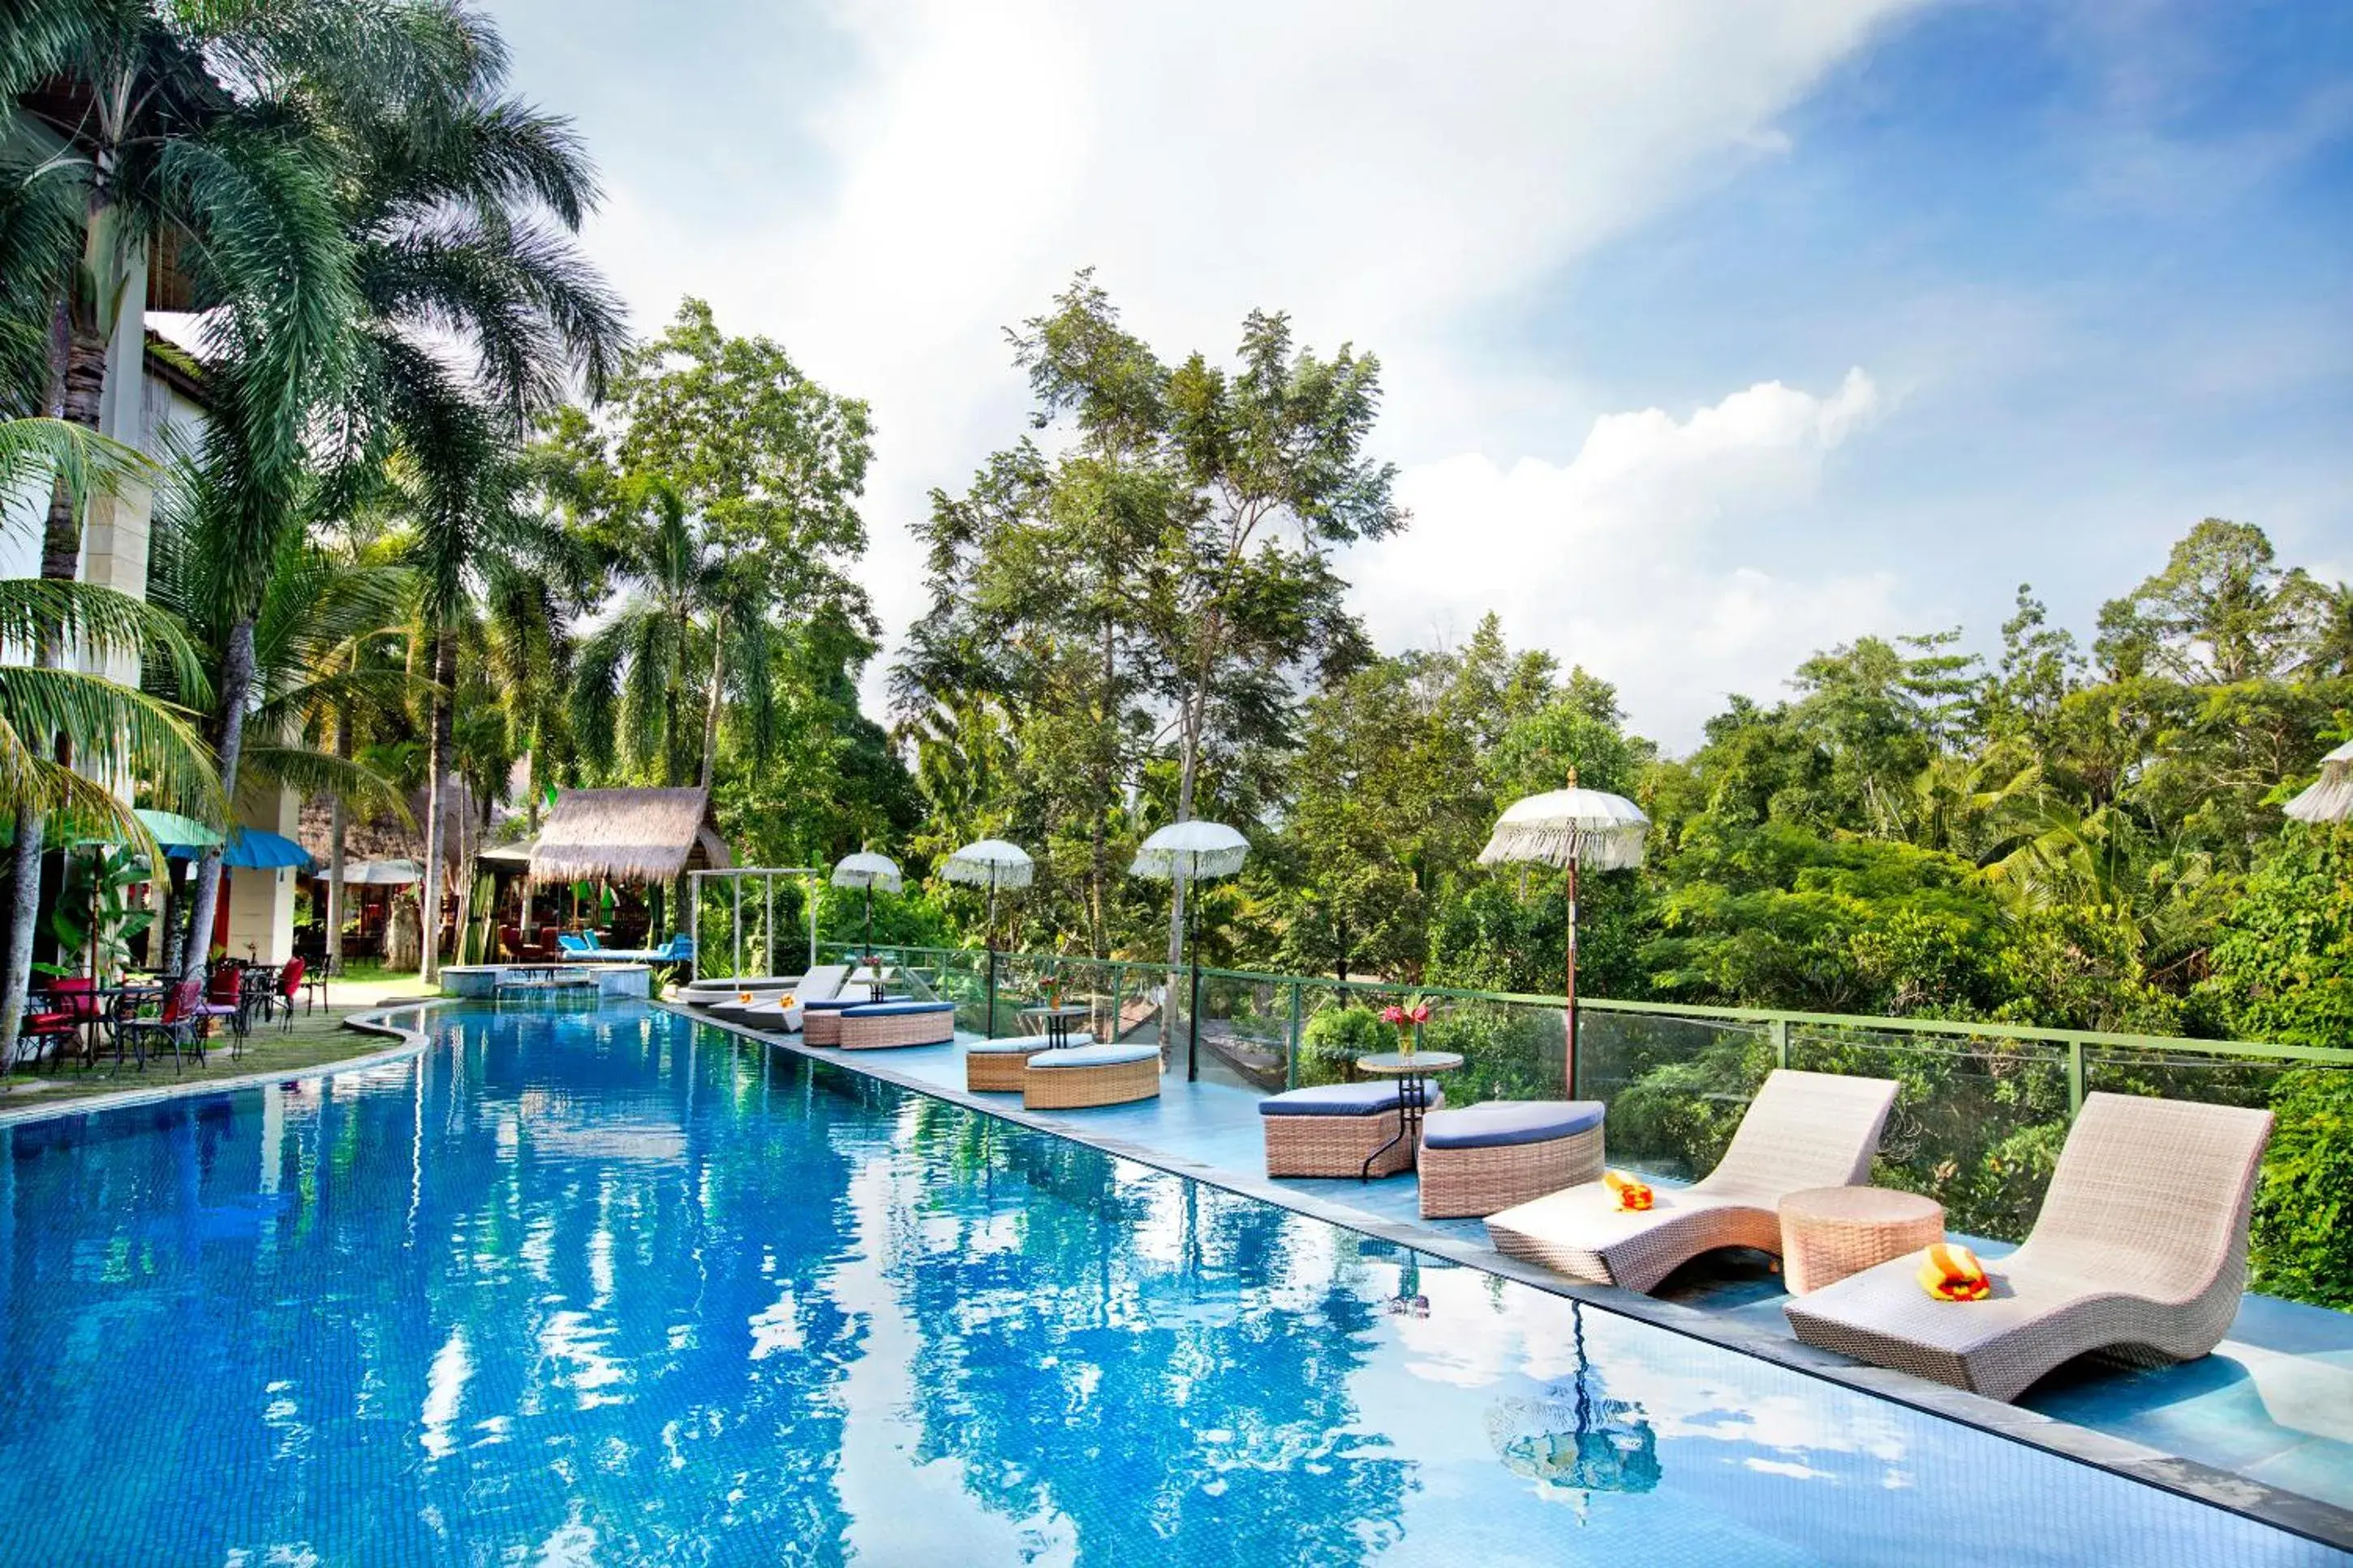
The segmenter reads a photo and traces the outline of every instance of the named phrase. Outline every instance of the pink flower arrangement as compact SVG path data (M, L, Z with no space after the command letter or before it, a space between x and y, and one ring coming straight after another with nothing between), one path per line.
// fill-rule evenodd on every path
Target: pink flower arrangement
M1400 1056L1410 1057L1415 1051L1419 1027L1430 1020L1432 1009L1419 994L1408 997L1403 1003L1390 1005L1380 1014L1380 1018L1398 1030Z

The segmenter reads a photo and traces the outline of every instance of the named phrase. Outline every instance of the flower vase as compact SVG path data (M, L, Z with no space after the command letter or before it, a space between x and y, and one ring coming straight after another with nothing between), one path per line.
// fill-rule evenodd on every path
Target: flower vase
M1400 1031L1400 1056L1409 1062L1414 1057L1419 1045L1419 1025L1414 1024Z

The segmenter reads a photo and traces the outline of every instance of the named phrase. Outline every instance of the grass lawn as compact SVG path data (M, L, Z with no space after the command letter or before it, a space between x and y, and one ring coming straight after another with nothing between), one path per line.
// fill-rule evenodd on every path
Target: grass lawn
M301 1069L374 1053L395 1043L387 1036L342 1027L342 1018L394 1002L428 995L414 973L385 974L377 972L340 976L327 987L331 1005L311 1013L297 1011L290 1029L258 1022L241 1054L232 1057L226 1036L207 1042L207 1064L200 1068L187 1058L175 1077L168 1052L160 1059L152 1055L143 1073L128 1058L118 1073L109 1054L88 1070L74 1062L21 1066L0 1080L0 1110L60 1102L126 1089Z

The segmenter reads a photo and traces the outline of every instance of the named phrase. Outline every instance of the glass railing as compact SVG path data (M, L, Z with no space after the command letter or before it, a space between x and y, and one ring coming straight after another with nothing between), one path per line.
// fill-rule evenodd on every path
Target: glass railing
M1938 1197L1957 1232L2015 1239L2029 1226L2068 1126L2085 1092L2103 1090L2263 1106L2283 1072L2307 1067L2353 1068L2353 1051L1935 1020L1866 1017L1581 998L1572 1075L1560 998L1210 969L1200 971L1198 1033L1189 1014L1192 972L1154 963L1028 953L998 953L993 964L980 949L881 948L958 1005L958 1029L986 1036L1038 1032L1025 1011L1053 999L1089 1010L1083 1027L1096 1038L1160 1042L1174 1069L1267 1093L1346 1078L1356 1055L1396 1048L1397 1033L1377 1016L1391 1002L1418 994L1433 1007L1419 1047L1461 1054L1464 1063L1440 1080L1450 1102L1576 1097L1607 1103L1610 1160L1672 1177L1702 1173L1715 1164L1759 1082L1776 1067L1893 1078L1902 1085L1873 1179ZM821 952L838 962L858 949L828 943Z

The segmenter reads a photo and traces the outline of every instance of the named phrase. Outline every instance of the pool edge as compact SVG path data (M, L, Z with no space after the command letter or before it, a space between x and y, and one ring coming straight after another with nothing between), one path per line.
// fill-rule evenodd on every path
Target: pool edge
M339 1019L340 1026L361 1033L392 1036L397 1043L380 1049L337 1060L214 1079L153 1084L47 1103L36 1101L16 1109L0 1109L0 1129L204 1095L232 1092L278 1083L306 1080L348 1071L363 1070L403 1060L424 1050L432 1042L429 1035L389 1022L385 1015L448 1005L450 998L423 998L374 1007Z

